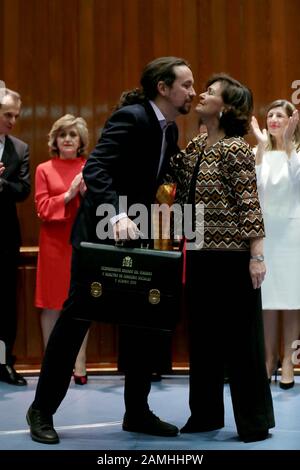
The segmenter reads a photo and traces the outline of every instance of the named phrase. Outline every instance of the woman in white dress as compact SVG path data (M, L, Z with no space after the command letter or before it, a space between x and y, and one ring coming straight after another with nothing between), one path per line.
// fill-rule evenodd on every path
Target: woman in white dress
M282 371L280 385L281 389L288 389L294 386L294 373L292 355L297 345L292 343L298 339L300 330L300 288L299 284L300 274L300 136L298 112L293 104L285 100L278 100L273 102L268 106L266 120L266 129L260 130L256 117L252 118L252 129L258 143L255 149L256 157L256 166L258 190L264 217L266 236L264 240L264 249L267 272L262 288L262 297L265 338L266 364L268 375L271 381L272 374L276 368L280 354L279 324L281 319L282 331L282 351L283 355L281 359Z

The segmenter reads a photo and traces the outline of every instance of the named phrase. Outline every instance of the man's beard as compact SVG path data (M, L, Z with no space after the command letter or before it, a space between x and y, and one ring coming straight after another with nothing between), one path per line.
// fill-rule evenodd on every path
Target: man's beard
M190 111L191 105L191 103L185 103L185 105L183 105L178 108L178 112L183 115L185 115L189 113ZM186 106L186 105L190 105L187 109Z

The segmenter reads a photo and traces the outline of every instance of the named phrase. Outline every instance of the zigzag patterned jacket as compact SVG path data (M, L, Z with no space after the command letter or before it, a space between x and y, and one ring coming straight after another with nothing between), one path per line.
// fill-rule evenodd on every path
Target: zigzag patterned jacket
M264 237L264 225L257 190L255 167L255 158L251 148L242 137L225 137L209 148L205 149L207 134L201 134L193 139L183 151L171 158L167 179L177 183L176 195L176 202L182 205L191 202L195 204L204 203L204 242L203 249L240 250L249 250L249 238ZM197 178L194 174L198 167Z

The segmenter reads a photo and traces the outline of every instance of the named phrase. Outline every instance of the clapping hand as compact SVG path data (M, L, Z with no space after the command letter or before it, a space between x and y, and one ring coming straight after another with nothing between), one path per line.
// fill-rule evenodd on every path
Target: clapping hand
M293 139L294 133L299 121L299 115L298 110L294 110L292 115L293 116L289 117L288 123L283 133L283 140L287 148L291 146Z
M2 175L5 170L5 168L2 162L0 162L0 177Z
M80 187L79 190L82 197L85 193L87 189L84 179L82 178L80 183Z
M80 190L80 188L82 180L82 172L81 172L77 174L72 181L68 190L65 194L65 203L67 203L71 200L77 195Z
M256 120L255 116L252 116L251 123L251 128L257 140L258 144L260 144L264 146L266 146L268 142L268 137L267 130L265 129L261 130L258 123L257 118Z

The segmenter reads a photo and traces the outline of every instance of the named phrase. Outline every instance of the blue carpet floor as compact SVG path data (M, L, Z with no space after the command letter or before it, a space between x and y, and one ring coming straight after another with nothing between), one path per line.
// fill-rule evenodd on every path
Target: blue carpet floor
M48 446L31 441L25 418L26 411L33 399L38 377L28 377L28 387L16 387L0 382L0 467L5 468L1 463L9 463L11 459L23 462L27 454L21 451L34 451L28 453L31 459L37 459L40 463L62 451L72 451L73 468L76 463L82 467L81 459L86 451L85 459L90 459L94 466L120 464L119 468L131 468L134 462L142 464L135 459L130 463L125 460L108 460L133 455L141 456L143 450L155 460L159 454L159 460L145 463L165 464L167 450L170 459L169 464L176 464L200 463L180 461L180 454L184 460L187 455L199 459L203 457L205 463L206 453L211 459L211 451L228 451L231 458L241 455L238 451L249 451L241 454L243 458L251 458L251 451L271 451L279 458L286 451L300 451L300 377L296 377L295 387L287 391L280 389L278 384L272 383L271 387L275 411L276 427L271 430L270 437L264 441L245 444L237 436L231 403L229 385L224 385L224 394L226 415L224 428L217 431L193 434L182 434L174 438L163 438L122 431L121 426L124 411L123 396L124 377L117 375L91 375L87 385L79 386L71 382L68 393L54 418L55 427L60 437L60 444ZM149 400L151 409L162 419L170 422L181 428L189 415L188 402L188 377L184 375L165 376L161 382L153 383ZM300 452L288 452L289 456L300 460ZM60 453L60 462L70 457ZM254 381L249 380L249 387L255 387ZM222 452L213 458L226 455ZM43 453L36 451L49 451Z

